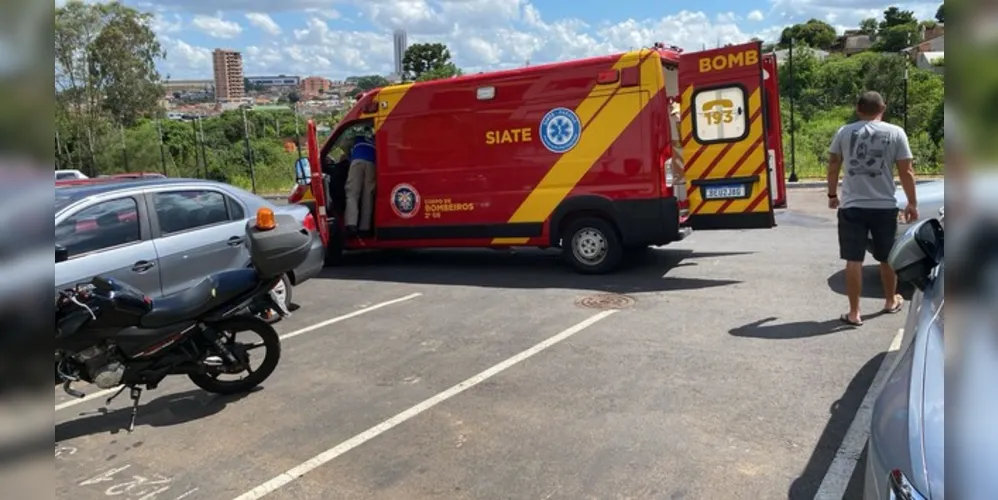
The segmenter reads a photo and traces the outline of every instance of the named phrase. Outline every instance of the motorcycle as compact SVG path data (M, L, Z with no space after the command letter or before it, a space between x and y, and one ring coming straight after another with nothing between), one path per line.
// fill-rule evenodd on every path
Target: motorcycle
M153 390L169 375L185 375L202 390L218 394L231 394L248 392L266 380L277 367L281 351L280 337L269 323L255 315L254 311L273 309L283 318L292 315L273 290L283 274L299 265L307 258L312 236L289 215L276 215L268 208L261 208L256 217L247 222L247 240L253 265L249 268L231 269L212 274L193 287L174 295L153 300L129 284L97 276L88 283L59 293L56 303L55 358L57 374L67 394L81 399L85 395L71 387L74 382L84 382L102 389L121 388L107 400L108 405L127 388L133 401L128 431L133 432L143 385L148 390ZM261 347L267 349L261 365L255 370L250 365L250 352ZM254 332L263 342L250 344L236 343L237 333ZM234 381L218 380L221 375L236 375L247 372L247 377Z

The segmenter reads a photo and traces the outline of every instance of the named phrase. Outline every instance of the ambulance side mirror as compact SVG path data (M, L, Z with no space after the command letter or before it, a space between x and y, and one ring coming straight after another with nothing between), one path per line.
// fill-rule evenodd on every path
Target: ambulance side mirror
M309 184L310 180L310 170L308 160L305 158L301 158L297 160L295 166L296 184L301 185L305 185Z

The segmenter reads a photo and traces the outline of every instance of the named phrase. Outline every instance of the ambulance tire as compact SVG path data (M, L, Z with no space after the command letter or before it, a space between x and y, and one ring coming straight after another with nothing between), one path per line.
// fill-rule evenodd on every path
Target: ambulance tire
M596 217L582 217L569 223L562 236L562 255L566 262L579 272L585 274L604 274L615 270L620 264L623 258L625 250L616 227L611 223L604 219Z

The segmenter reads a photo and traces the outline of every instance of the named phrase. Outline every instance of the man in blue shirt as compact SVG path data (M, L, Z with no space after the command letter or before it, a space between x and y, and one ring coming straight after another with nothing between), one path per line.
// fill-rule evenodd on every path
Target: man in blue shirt
M350 151L350 164L345 187L347 201L345 213L345 223L347 235L357 234L359 228L360 232L370 232L372 224L376 177L375 172L375 145L368 132L355 137L353 145Z

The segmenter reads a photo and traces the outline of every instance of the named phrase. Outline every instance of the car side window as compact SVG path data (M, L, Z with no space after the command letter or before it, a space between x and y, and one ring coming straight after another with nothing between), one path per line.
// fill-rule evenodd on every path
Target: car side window
M161 231L165 235L187 231L230 221L228 206L225 196L219 192L206 190L186 190L153 193L153 203Z
M80 255L129 244L141 240L140 226L137 201L132 196L103 202L85 208L65 219L55 228L56 243L68 249L70 258Z
M239 202L234 199L230 197L226 196L228 202L229 212L229 219L234 221L239 220L245 219L245 212Z

